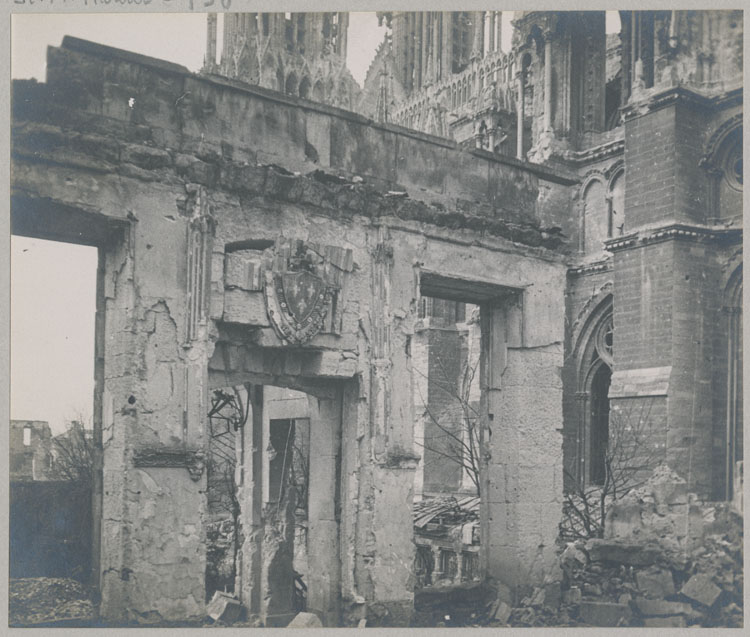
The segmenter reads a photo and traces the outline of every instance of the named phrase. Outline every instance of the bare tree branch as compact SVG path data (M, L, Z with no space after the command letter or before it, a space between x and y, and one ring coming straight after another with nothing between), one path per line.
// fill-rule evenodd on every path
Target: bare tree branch
M654 445L653 427L651 416L653 399L618 406L609 413L609 436L604 454L604 478L602 484L590 484L575 477L566 469L567 488L563 507L564 513L560 534L567 539L603 537L607 513L611 505L642 485L649 479L651 469L659 462L659 448Z

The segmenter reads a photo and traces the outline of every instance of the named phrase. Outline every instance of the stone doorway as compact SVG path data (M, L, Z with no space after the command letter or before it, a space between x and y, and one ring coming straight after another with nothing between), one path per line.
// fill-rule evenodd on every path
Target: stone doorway
M236 387L239 378L247 398L248 412L246 424L236 433L236 495L239 506L236 570L234 592L251 615L256 615L265 626L285 626L301 610L317 613L326 626L340 625L341 604L339 529L340 521L341 437L344 384L340 381L311 378L281 378L259 373L227 373L215 371L209 363L209 375L212 385L229 376ZM224 346L219 342L215 351L221 353Z

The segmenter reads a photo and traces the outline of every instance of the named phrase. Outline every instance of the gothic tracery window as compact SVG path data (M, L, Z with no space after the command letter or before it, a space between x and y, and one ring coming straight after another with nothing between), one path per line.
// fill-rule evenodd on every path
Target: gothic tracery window
M576 420L575 445L568 463L569 476L582 485L602 485L606 479L606 461L610 438L610 407L609 394L614 364L614 330L612 297L608 296L590 316L578 339L576 354L578 374L576 396Z

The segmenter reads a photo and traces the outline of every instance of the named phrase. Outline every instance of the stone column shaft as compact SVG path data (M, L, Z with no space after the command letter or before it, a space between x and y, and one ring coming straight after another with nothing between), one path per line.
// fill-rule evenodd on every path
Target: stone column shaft
M552 35L549 31L544 33L544 52L545 50L544 70L544 131L550 131L552 127L551 123L552 107Z
M524 71L520 70L517 74L516 77L518 88L517 111L517 158L523 160L524 156L523 147L524 149L524 75Z

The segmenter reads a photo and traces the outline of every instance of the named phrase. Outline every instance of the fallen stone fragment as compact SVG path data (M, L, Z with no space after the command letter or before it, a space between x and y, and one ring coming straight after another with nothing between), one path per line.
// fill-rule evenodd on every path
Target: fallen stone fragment
M585 545L592 562L602 561L635 566L646 566L654 564L662 557L663 553L657 546L603 540L598 538L589 540Z
M315 628L323 626L321 621L316 614L307 612L300 612L293 619L288 626L288 628Z
M215 621L219 621L229 624L236 622L240 618L242 611L242 604L235 598L231 595L217 590L207 607L207 615Z
M663 600L653 600L640 598L636 600L635 605L643 616L666 616L692 613L692 607L688 604L677 602L671 602Z
M641 592L654 597L666 597L675 593L675 589L672 575L670 571L654 567L643 571L639 571L636 575L636 582Z
M494 614L494 619L498 621L503 624L507 624L509 618L511 614L512 610L511 606L502 600Z
M721 589L715 585L709 576L704 574L699 573L690 578L686 584L682 588L680 593L706 606L712 606L721 593Z
M580 603L579 612L580 619L587 624L594 626L601 626L612 627L620 625L624 622L629 622L632 616L632 612L629 605L610 602L586 601Z
M602 590L600 585L595 583L590 583L584 582L582 589L583 594L595 597L600 597L602 594Z
M129 618L130 622L143 626L156 626L163 622L163 617L157 610L149 610L142 612L129 608L126 611L126 616Z
M586 554L578 548L577 544L571 543L565 548L559 559L562 570L568 570L585 566L587 561Z

